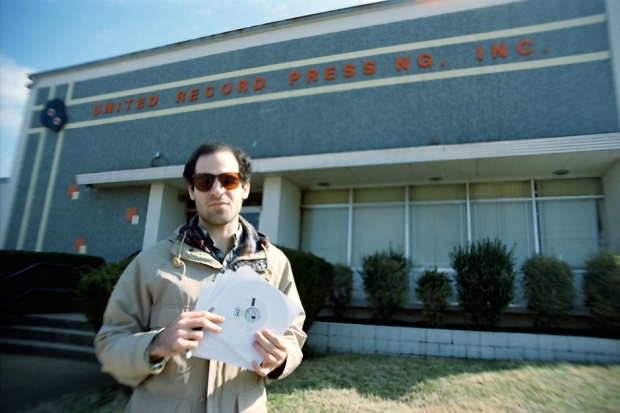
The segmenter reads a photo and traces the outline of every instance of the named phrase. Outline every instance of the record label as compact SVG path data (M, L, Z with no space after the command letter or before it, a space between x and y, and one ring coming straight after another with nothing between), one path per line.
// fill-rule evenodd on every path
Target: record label
M260 331L267 321L268 319L268 310L266 305L259 299L255 297L251 297L243 300L235 307L234 315L237 326L244 331Z

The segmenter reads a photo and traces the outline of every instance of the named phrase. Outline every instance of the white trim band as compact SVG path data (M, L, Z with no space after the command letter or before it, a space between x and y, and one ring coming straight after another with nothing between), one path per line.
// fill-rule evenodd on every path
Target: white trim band
M493 142L487 142L390 149L307 155L286 157L254 159L253 173L278 173L303 170L318 170L331 168L430 162L437 161L474 159L513 156L541 155L546 154L611 150L620 150L620 132L601 135L591 135ZM125 183L140 184L149 184L154 181L169 179L182 179L183 164L163 167L103 172L76 175L77 185L92 185Z

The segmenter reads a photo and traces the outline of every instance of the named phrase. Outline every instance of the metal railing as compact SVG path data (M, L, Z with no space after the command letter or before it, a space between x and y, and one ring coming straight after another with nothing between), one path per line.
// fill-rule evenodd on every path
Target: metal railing
M49 312L49 313L66 312L72 312L77 310L76 291L80 276L79 272L83 267L61 264L39 262L11 274L0 280L0 313L3 321L12 315L21 314Z

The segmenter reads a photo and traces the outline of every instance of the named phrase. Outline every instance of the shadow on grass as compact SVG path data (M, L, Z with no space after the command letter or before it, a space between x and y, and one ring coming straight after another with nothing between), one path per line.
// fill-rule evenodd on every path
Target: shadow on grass
M119 384L111 384L109 385L97 385L90 389L79 392L67 394L32 407L19 410L18 413L54 413L61 412L84 413L122 413L128 401L132 391L129 387Z
M271 383L268 387L268 394L291 394L295 391L333 389L355 389L359 395L374 396L387 400L399 400L409 395L423 384L428 384L436 379L465 374L476 374L488 372L500 372L523 368L526 362L470 360L449 358L445 359L431 359L407 357L349 354L331 354L323 355L311 352L295 372L285 379ZM537 365L534 361L527 365Z

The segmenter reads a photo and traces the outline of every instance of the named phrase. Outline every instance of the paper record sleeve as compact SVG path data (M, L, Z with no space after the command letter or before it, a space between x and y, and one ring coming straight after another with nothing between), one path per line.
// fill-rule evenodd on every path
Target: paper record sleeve
M236 273L229 270L217 276L215 282L203 287L196 304L196 311L208 311L225 317L225 321L219 324L222 329L220 333L206 331L193 353L197 357L221 361L252 370L251 361L261 362L260 356L252 345L255 339L255 332L269 329L274 335L282 336L301 311L301 307L294 302L278 289L270 284L249 267L241 267Z

